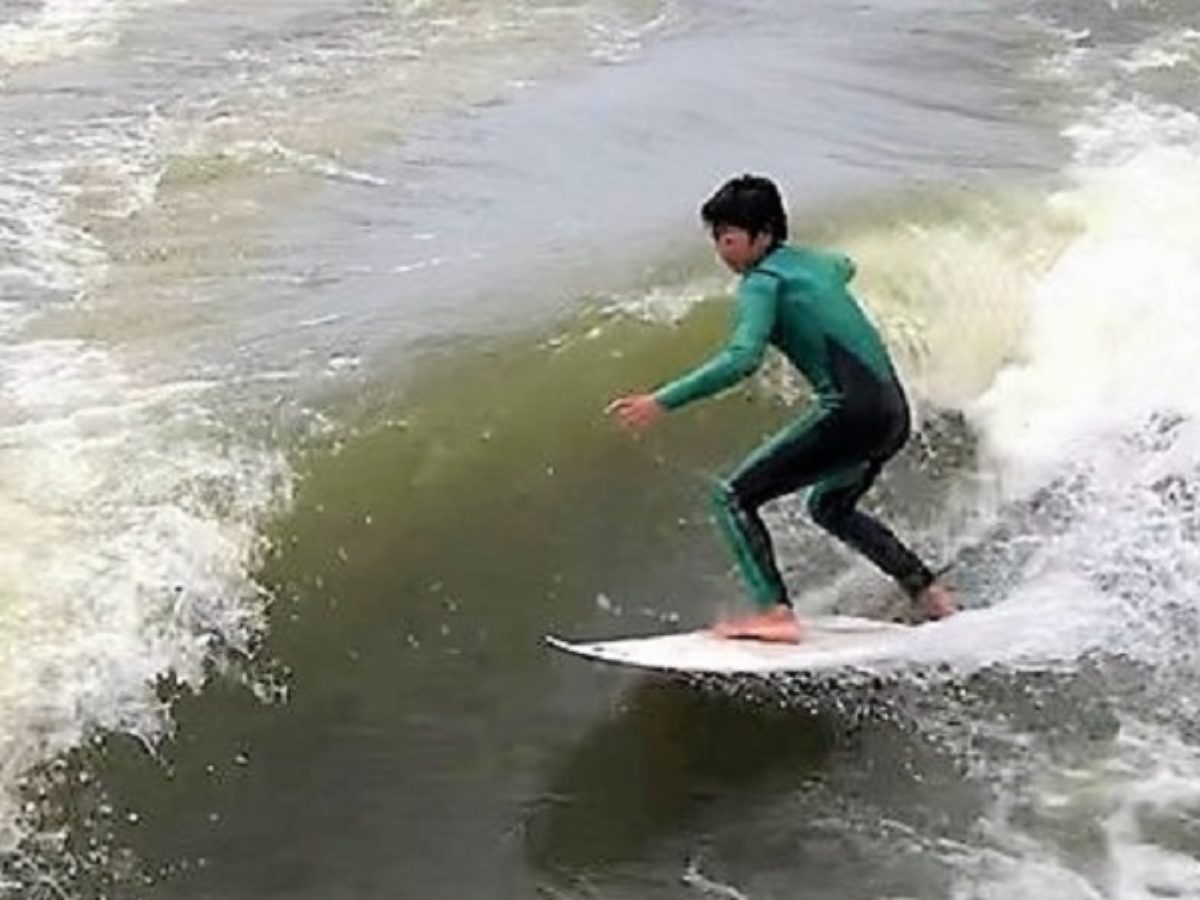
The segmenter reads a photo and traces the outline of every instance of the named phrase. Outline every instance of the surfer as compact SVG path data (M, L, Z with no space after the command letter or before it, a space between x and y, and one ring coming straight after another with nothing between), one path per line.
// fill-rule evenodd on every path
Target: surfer
M619 397L606 409L621 425L635 432L650 428L666 412L720 392L754 373L761 366L768 343L777 347L813 387L814 401L806 414L758 447L728 477L718 480L714 493L717 518L758 609L755 614L718 623L713 630L723 637L800 642L805 628L795 614L759 509L776 498L809 486L807 508L816 523L888 573L929 618L941 618L958 611L955 595L886 525L857 508L858 502L910 435L909 405L883 342L847 287L856 269L847 256L788 244L788 218L778 188L767 178L744 174L730 180L702 205L701 213L722 263L741 276L736 295L733 329L724 347L706 362L654 392Z

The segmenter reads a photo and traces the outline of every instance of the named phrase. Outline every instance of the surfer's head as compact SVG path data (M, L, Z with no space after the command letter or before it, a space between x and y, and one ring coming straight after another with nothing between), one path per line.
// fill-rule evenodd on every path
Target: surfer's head
M787 216L779 190L769 178L747 174L731 179L721 186L700 208L701 218L712 234L718 254L724 263L735 272L742 272L754 265L768 252L788 238Z

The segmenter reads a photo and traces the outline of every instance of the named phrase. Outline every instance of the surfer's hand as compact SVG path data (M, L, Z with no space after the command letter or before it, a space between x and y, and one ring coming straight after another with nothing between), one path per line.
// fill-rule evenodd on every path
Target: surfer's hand
M648 429L660 418L664 411L663 407L652 394L640 394L618 398L608 405L605 413L615 418L620 425L633 432L640 432Z

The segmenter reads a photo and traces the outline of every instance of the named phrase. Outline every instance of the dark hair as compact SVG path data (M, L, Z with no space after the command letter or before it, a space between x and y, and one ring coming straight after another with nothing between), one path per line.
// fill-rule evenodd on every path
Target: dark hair
M785 241L788 236L787 216L779 190L769 178L745 174L726 181L702 206L700 212L702 220L713 233L721 226L732 226L745 229L753 237L762 232L770 233L777 244Z

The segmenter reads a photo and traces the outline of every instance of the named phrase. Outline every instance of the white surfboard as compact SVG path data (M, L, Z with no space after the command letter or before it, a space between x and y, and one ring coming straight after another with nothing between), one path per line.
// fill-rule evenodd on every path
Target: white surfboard
M898 662L905 644L913 637L915 629L911 626L847 616L807 618L808 638L800 644L782 644L754 640L721 638L706 630L646 637L624 638L594 642L573 642L551 635L545 637L545 642L556 650L596 661L635 668L685 673L759 674L819 671L840 668L874 668Z

